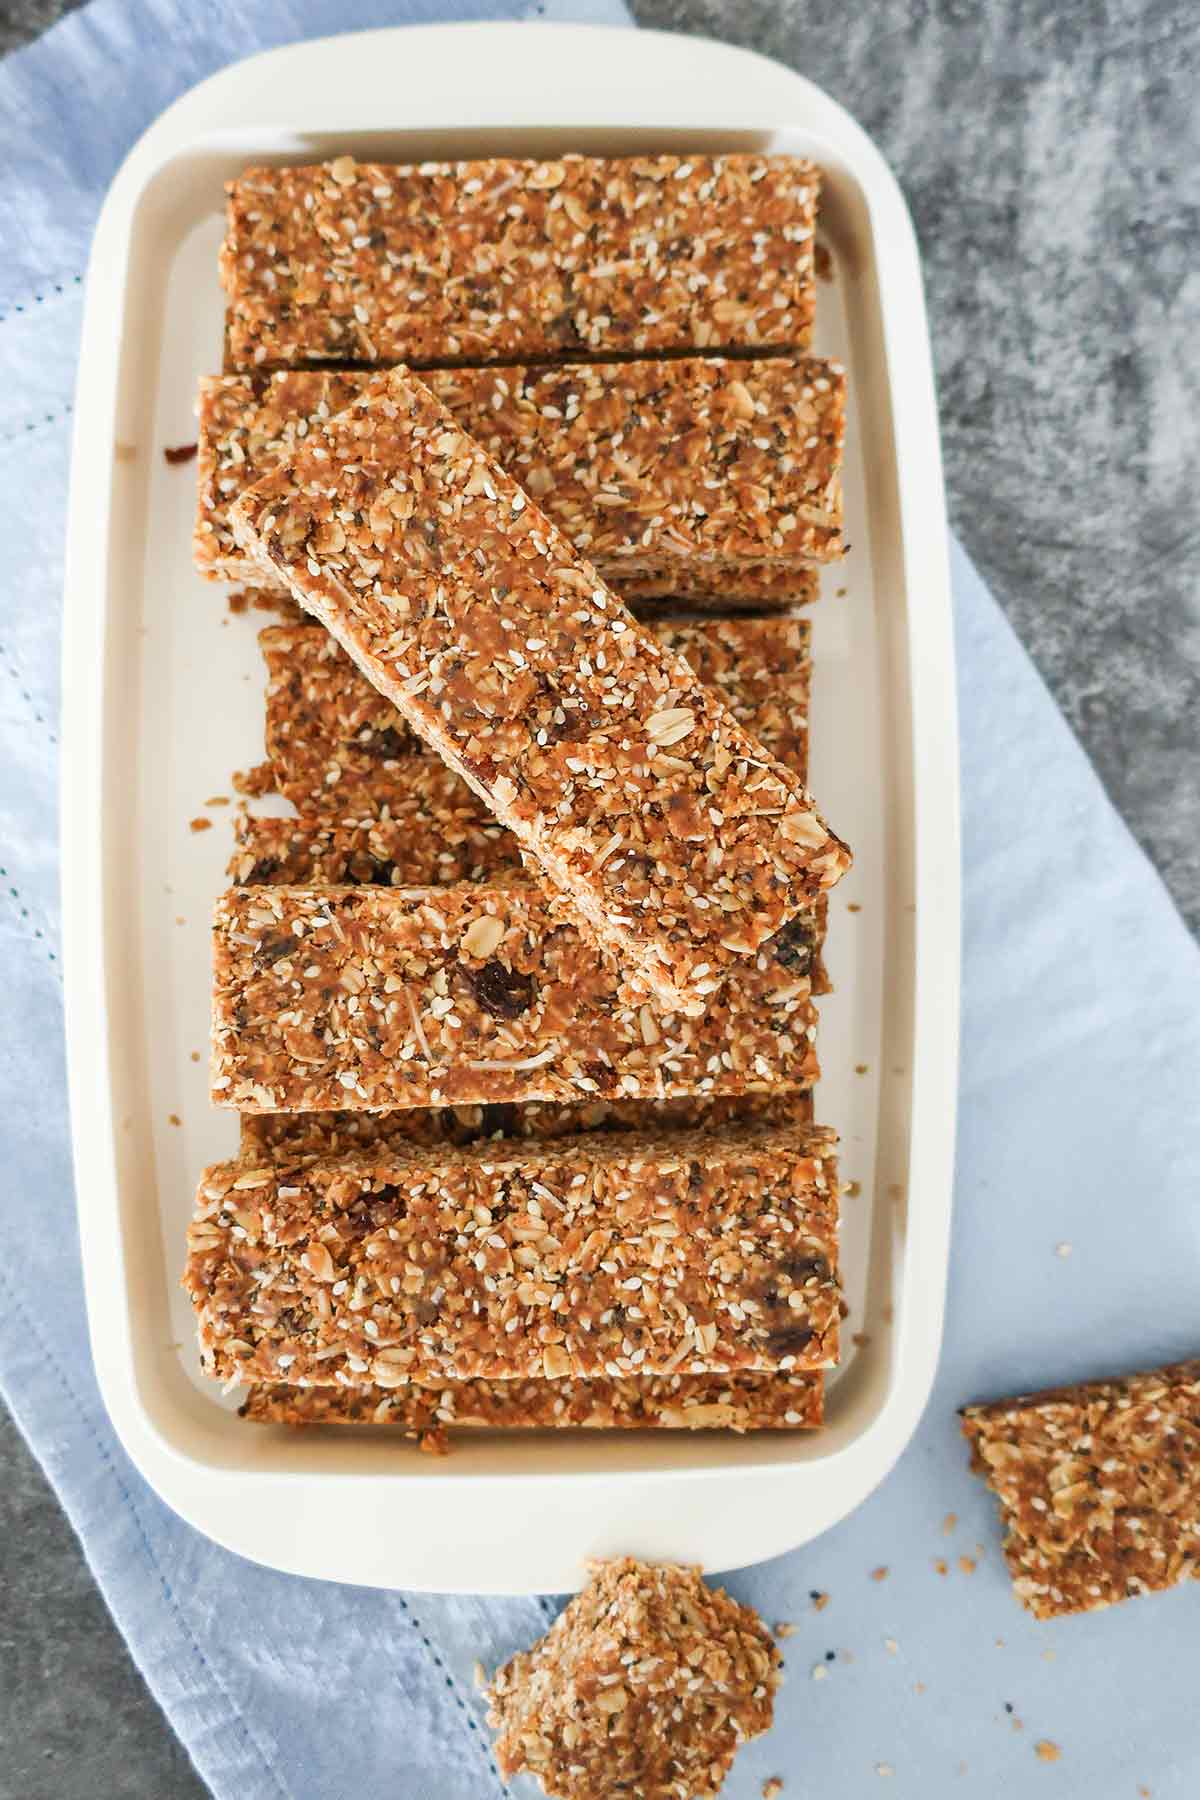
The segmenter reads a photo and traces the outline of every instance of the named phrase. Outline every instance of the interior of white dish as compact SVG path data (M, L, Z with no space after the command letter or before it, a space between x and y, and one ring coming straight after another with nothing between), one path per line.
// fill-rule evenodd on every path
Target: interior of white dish
M135 222L119 358L118 426L112 452L111 614L107 639L103 898L117 1156L133 1364L142 1408L164 1444L197 1463L228 1470L455 1480L548 1473L690 1470L814 1462L845 1450L879 1417L895 1378L893 1347L905 1308L923 1303L904 1278L914 989L913 784L906 593L884 333L868 206L853 173L806 132L704 133L538 129L294 136L222 133L169 160L144 190ZM809 614L814 629L811 782L825 813L855 849L855 870L832 894L827 960L837 990L822 1002L817 1117L842 1135L844 1280L848 1305L842 1365L829 1379L828 1426L817 1434L473 1434L458 1439L450 1459L425 1458L388 1433L300 1433L246 1426L199 1371L190 1307L178 1284L193 1193L202 1166L236 1151L237 1118L208 1104L209 916L229 852L234 770L262 760L264 670L255 639L269 616L228 613L225 590L194 575L190 555L196 465L167 465L164 449L193 442L196 380L221 368L222 299L215 274L225 180L253 161L311 161L341 152L396 161L471 154L630 153L647 150L762 149L813 156L826 170L821 233L832 254L833 279L820 283L816 349L844 360L851 376L845 484L851 555L823 575L823 602Z

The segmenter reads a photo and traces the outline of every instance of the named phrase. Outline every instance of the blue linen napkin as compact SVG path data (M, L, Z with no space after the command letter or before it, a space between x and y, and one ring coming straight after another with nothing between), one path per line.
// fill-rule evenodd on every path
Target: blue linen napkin
M796 1793L913 1796L1022 1794L1047 1777L1070 1795L1194 1797L1200 1785L1192 1667L1200 1591L1190 1590L1047 1628L1017 1609L1001 1565L992 1503L968 1474L953 1409L970 1398L1154 1362L1199 1350L1200 956L993 601L959 549L954 550L965 828L965 979L957 1213L945 1350L931 1407L900 1465L853 1517L804 1550L731 1577L728 1585L774 1620L795 1621L775 1731L742 1754L726 1791L747 1800L775 1773ZM0 531L9 550L0 636L0 884L0 1028L8 1182L0 1219L0 1388L59 1495L139 1666L218 1800L330 1800L379 1794L461 1800L502 1793L471 1672L476 1657L489 1666L545 1629L554 1603L385 1593L279 1576L227 1554L179 1522L141 1481L112 1434L92 1377L75 1236L61 1038L55 797L59 595L74 363L88 235L106 184L135 135L182 89L236 56L343 24L339 0L189 8L168 0L98 0L0 67ZM439 19L438 4L359 5L356 26ZM529 14L622 21L617 2L548 4ZM459 2L455 17L515 16L504 4ZM1062 1748L1059 1767L1043 1772L1032 1746L1045 1738Z

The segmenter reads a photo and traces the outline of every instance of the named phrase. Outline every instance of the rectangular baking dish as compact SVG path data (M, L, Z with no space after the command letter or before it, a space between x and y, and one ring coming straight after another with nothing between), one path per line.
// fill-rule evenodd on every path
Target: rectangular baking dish
M88 280L77 405L67 573L64 687L63 870L68 1042L78 1202L93 1349L103 1394L126 1450L162 1497L200 1530L245 1555L296 1573L389 1586L468 1591L561 1591L578 1585L585 1556L624 1551L727 1568L772 1556L811 1538L860 1502L897 1458L925 1403L939 1346L950 1220L957 1054L959 922L957 758L951 616L936 412L916 245L899 189L873 146L842 110L811 84L760 57L707 42L601 28L523 24L410 28L336 38L253 57L192 90L148 131L115 179L98 227ZM838 990L823 1005L818 1117L842 1133L847 1298L846 1359L829 1386L829 1427L819 1434L539 1434L459 1440L450 1458L429 1458L384 1435L249 1429L198 1372L190 1311L177 1283L195 1182L203 1164L234 1152L237 1120L207 1102L208 920L229 847L228 810L205 805L261 754L263 670L254 639L262 614L230 615L223 589L200 581L189 566L195 466L167 464L163 449L193 441L196 378L220 368L222 308L215 267L225 180L254 160L315 160L341 152L396 161L485 154L636 153L762 148L814 157L826 173L822 226L834 273L819 294L818 349L845 359L851 380L846 503L853 548L816 609L811 781L827 815L856 848L856 868L832 898L828 959Z

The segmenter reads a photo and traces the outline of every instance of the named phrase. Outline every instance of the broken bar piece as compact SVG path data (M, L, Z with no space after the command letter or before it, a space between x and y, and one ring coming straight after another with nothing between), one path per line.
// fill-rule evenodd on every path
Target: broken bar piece
M265 750L274 771L276 789L303 814L359 818L387 809L395 793L398 763L426 748L397 709L376 690L327 631L318 625L267 628L258 635L267 667ZM715 691L737 720L803 782L807 767L808 708L811 671L810 630L805 622L788 618L677 620L663 617L648 627L659 642L686 658L697 679ZM462 796L482 814L479 800L464 787Z
M528 1773L558 1800L609 1800L615 1795L710 1800L720 1791L740 1745L770 1729L782 1665L781 1654L757 1613L703 1582L699 1569L641 1563L627 1557L593 1566L592 1578L530 1651L517 1654L495 1673L488 1690L489 1724L498 1732L494 1755L504 1781Z
M972 1468L985 1479L1000 1501L1006 1532L1004 1552L1018 1598L1037 1618L1046 1619L1093 1610L1200 1576L1200 1358L1123 1378L1085 1383L962 1409L962 1429L972 1448Z
M796 589L798 566L842 555L841 469L846 381L840 365L815 358L758 360L688 359L655 363L431 371L423 378L436 399L530 496L624 598L628 583L664 584L673 595L739 594L747 600L785 578ZM269 377L229 376L202 379L199 397L198 505L193 551L199 572L225 581L263 580L263 572L233 537L229 510L236 499L290 456L303 439L359 397L376 376L370 372L309 371Z
M745 732L686 664L643 629L497 465L465 437L416 378L392 371L234 505L234 534L286 577L293 594L329 628L372 681L515 834L638 985L672 1007L698 1014L722 983L849 865L849 852L821 820L802 784Z
M732 347L807 348L815 306L813 234L819 175L814 165L794 157L738 154L718 157L661 155L614 159L570 155L549 161L489 160L403 165L356 163L348 154L317 166L250 168L227 186L229 212L219 265L226 296L226 367L244 371L333 363L544 361Z
M213 1101L248 1112L352 1110L539 1100L662 1098L683 1094L729 1095L781 1086L810 1087L817 1074L811 994L823 922L817 909L803 912L712 999L701 1018L680 1017L623 992L620 976L578 928L561 900L532 884L514 883L445 888L234 888L218 900L215 917L212 1081Z
M291 1167L248 1168L239 1160L206 1169L199 1186L184 1281L196 1312L205 1371L223 1381L396 1386L408 1381L654 1375L824 1368L836 1362L840 1295L837 1273L837 1191L834 1134L817 1126L800 1133L750 1125L715 1135L691 1132L400 1150Z
M397 1388L299 1387L278 1382L252 1387L240 1409L241 1416L255 1423L290 1425L384 1426L414 1435L460 1429L732 1430L737 1431L816 1429L823 1423L824 1378L820 1371L795 1374L677 1375L666 1377L486 1381L478 1380L428 1386L412 1382Z

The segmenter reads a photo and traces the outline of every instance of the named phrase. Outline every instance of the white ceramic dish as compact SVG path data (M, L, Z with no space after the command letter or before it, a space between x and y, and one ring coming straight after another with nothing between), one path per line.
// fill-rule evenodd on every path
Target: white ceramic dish
M374 1584L465 1591L564 1590L578 1584L585 1555L623 1550L726 1568L772 1556L811 1538L859 1503L892 1464L915 1427L933 1375L940 1335L950 1216L956 1079L959 916L954 668L936 413L916 246L899 190L872 144L829 97L781 67L739 50L651 33L528 24L394 30L304 44L239 64L187 94L141 139L112 186L96 235L89 275L77 409L66 603L63 835L69 1057L80 1220L94 1354L105 1399L127 1452L165 1500L202 1531L247 1556L299 1573ZM189 1310L177 1282L194 1182L203 1163L233 1151L236 1122L207 1104L208 916L228 850L227 814L201 835L187 824L261 751L262 676L253 637L262 616L229 617L221 590L198 581L188 562L195 468L166 466L163 448L192 440L195 378L220 366L221 302L215 272L224 180L253 159L313 160L345 150L401 161L448 155L586 150L624 154L647 148L765 148L814 156L827 173L824 224L836 275L820 292L819 348L842 355L852 375L846 499L854 548L817 611L812 784L858 861L833 900L828 958L839 990L824 1006L818 1116L842 1132L844 1172L862 1191L844 1202L848 1358L830 1386L828 1429L817 1435L546 1435L464 1442L448 1460L423 1457L384 1436L249 1429L197 1374Z

